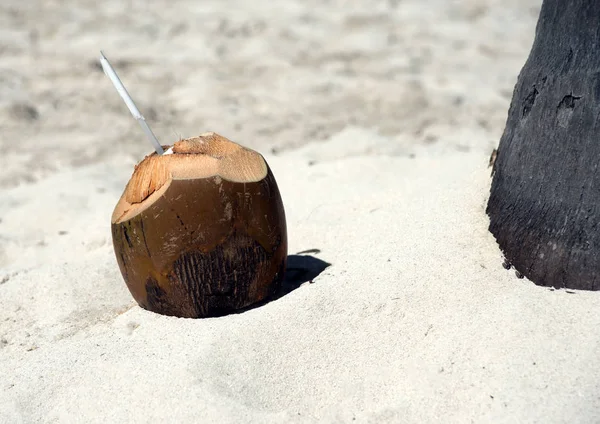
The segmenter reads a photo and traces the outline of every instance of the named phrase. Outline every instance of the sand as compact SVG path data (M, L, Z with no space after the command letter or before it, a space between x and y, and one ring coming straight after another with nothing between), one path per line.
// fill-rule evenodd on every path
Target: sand
M0 423L288 422L402 422L587 423L600 421L600 368L597 364L600 297L596 293L542 288L502 268L502 255L488 229L485 207L490 183L489 155L501 135L514 82L532 44L538 1L387 2L297 1L244 3L231 1L181 2L171 7L167 2L91 2L9 1L0 4L0 78L4 81L0 98L0 332ZM173 140L213 130L263 153L278 181L287 213L290 255L298 262L331 264L313 278L290 282L289 293L260 307L225 317L194 320L162 316L141 309L132 299L117 268L110 236L110 215L135 165L150 148L94 61L99 47L105 50L161 140Z
M44 247L32 247L14 260L10 278L1 285L0 314L4 374L1 396L3 422L168 422L348 422L355 419L362 422L592 422L600 419L597 393L600 367L592 365L599 349L593 333L600 323L600 299L595 293L556 291L539 287L501 268L502 257L488 229L484 209L490 173L484 155L461 153L438 158L346 158L309 166L301 155L267 157L280 184L289 217L290 253L319 248L312 256L332 264L321 275L279 299L241 314L212 319L192 320L160 316L139 308L132 300L117 269L109 237L109 215L127 167L99 165L61 173L37 184L11 190L2 195L2 220L12 228L43 234Z

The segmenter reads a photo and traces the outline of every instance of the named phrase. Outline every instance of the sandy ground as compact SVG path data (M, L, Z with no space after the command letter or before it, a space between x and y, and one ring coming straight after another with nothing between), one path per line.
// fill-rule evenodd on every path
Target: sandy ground
M354 0L298 0L245 2L229 0L178 1L2 0L0 7L0 149L0 188L34 180L69 167L104 162L123 155L137 161L149 149L98 65L98 51L103 48L160 139L167 143L211 130L261 151L280 151L327 139L352 124L386 137L390 141L363 153L410 154L417 146L430 145L441 150L491 150L499 141L516 77L531 47L540 1L528 0L411 0L362 1Z
M596 366L600 299L595 293L556 291L536 286L501 268L502 256L488 230L484 210L490 181L487 161L502 132L514 84L532 43L539 1L316 1L155 1L3 1L0 5L0 324L0 422L354 422L492 422L587 423L600 421L600 367ZM96 63L99 49L104 49L163 144L212 130L264 153L278 181L286 209L291 253L332 265L279 299L243 313L214 319L186 320L152 314L135 305L118 271L110 237L110 215L136 163L151 149Z

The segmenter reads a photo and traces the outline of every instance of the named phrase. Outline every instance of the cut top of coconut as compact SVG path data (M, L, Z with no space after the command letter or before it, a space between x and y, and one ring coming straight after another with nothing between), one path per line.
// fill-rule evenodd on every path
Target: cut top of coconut
M166 190L172 180L198 179L218 176L228 181L244 183L255 182L264 179L268 172L265 160L258 152L248 149L213 132L209 132L196 137L178 141L170 149L173 154L158 155L154 153L144 158L135 168L132 176L122 196L113 213L112 223L122 222L140 213L154 202L151 198Z

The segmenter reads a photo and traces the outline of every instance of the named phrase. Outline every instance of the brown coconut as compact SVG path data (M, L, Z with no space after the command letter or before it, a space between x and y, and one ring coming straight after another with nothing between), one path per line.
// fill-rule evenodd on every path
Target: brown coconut
M264 300L277 291L283 280L287 256L286 221L281 197L274 177L264 158L257 152L243 147L215 133L208 133L197 137L179 141L172 146L172 154L158 155L154 152L137 165L112 215L112 234L115 253L123 277L132 295L141 307L165 315L196 318L227 314Z

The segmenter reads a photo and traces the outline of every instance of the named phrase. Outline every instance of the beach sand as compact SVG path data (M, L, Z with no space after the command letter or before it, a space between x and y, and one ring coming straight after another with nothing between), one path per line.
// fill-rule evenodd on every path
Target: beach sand
M593 292L554 290L536 285L502 268L503 256L489 231L485 209L491 178L487 159L501 136L513 87L532 42L539 6L537 1L386 2L298 1L248 3L221 1L167 3L117 2L8 2L0 5L0 76L4 82L0 99L0 342L0 423L213 422L515 423L588 423L600 421L600 368L597 364L600 296ZM110 233L110 215L134 167L151 149L96 63L98 49L103 48L163 144L211 130L263 153L277 179L287 214L290 258L298 265L319 269L309 276L290 269L285 296L238 314L198 320L162 316L141 309L133 300L118 270Z

